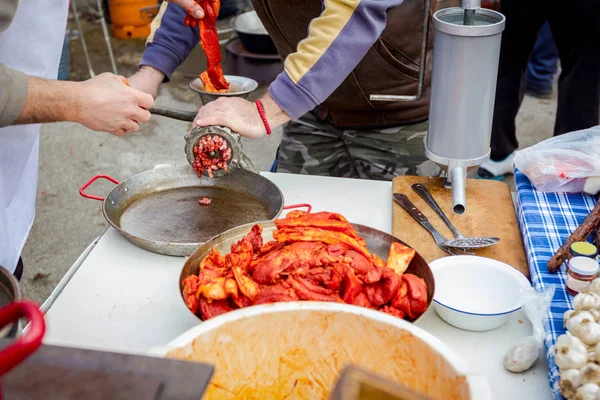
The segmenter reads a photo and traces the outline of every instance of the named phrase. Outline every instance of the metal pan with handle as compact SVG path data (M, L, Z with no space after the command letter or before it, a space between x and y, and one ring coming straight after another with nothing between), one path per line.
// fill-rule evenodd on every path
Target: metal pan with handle
M202 244L214 237L237 226L258 221L276 219L284 208L284 197L279 188L271 181L257 174L241 169L232 174L215 179L204 177L198 178L190 165L175 166L158 166L151 170L140 173L121 182L107 175L98 175L82 186L79 193L83 197L103 202L103 213L108 223L136 246L160 254L178 256L189 256ZM86 189L98 179L106 179L116 184L105 198L84 193ZM198 200L206 196L212 200L211 205L200 205Z
M21 301L19 302L14 302L0 309L0 328L17 323L19 319L24 318L29 320L29 328L25 333L4 349L0 351L0 376L4 375L22 362L33 353L41 346L46 329L44 317L37 304L30 301ZM1 387L0 389L0 400L3 398Z
M213 247L223 254L226 254L230 252L232 244L237 242L250 232L255 223L240 226L225 232L199 247L184 263L179 279L179 284L180 294L183 302L185 305L185 298L183 294L183 282L189 275L198 275L200 262L205 259ZM386 233L370 227L358 224L352 224L358 235L366 241L368 250L378 256L383 260L387 260L390 247L392 243L398 242L410 247L399 239ZM435 289L435 284L433 274L428 264L425 260L419 253L416 252L405 273L413 274L423 279L427 285L427 309L431 305ZM276 229L274 221L262 221L258 223L262 229L262 235L264 243L273 240L273 233ZM197 318L201 319L198 315L194 314Z

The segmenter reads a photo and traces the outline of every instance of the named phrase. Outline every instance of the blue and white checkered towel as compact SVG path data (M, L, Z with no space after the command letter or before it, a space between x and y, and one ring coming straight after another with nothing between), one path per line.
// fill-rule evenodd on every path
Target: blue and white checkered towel
M517 191L517 206L519 222L528 261L531 279L534 286L538 291L549 285L554 285L556 289L549 313L549 317L545 324L545 344L547 349L554 345L556 338L565 332L563 325L563 313L573 307L571 303L572 297L565 291L566 273L564 264L558 273L549 273L547 267L548 261L569 236L585 219L596 203L595 197L583 194L546 193L535 190L526 176L516 169L515 176ZM552 356L548 358L550 386L556 400L563 400L559 388L559 372Z

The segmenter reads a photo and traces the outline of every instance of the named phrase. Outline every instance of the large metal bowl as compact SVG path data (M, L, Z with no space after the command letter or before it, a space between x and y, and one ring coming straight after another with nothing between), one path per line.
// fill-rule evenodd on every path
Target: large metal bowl
M234 228L219 235L202 245L186 260L179 278L179 289L182 300L185 303L183 295L183 287L182 283L184 279L193 274L197 275L199 272L199 264L208 254L213 247L214 247L224 255L230 252L231 244L238 241L250 232L255 223L251 223ZM378 256L385 261L388 255L390 246L394 242L398 242L408 246L408 245L395 237L384 232L359 224L352 224L358 234L366 241L368 250ZM423 279L427 285L427 309L430 306L434 296L435 284L432 272L428 264L419 253L416 253L405 273L413 274ZM273 233L276 229L274 221L264 221L258 223L263 229L262 235L265 243L269 241L273 240ZM194 314L197 318L201 320L201 318Z
M246 99L252 92L258 88L258 84L254 79L239 76L225 75L225 79L230 83L230 85L226 92L222 93L209 92L205 91L203 83L199 77L190 82L189 86L191 89L199 94L204 105L221 97L238 97Z
M239 37L245 49L250 53L274 55L278 53L275 45L255 11L248 11L237 16L232 20L231 25Z
M215 367L215 372L203 400L242 399L300 399L327 400L342 369L351 364L375 373L432 399L457 400L492 400L489 384L485 379L474 374L456 354L437 338L415 325L390 315L365 308L337 303L309 302L283 302L239 309L213 318L192 328L164 347L151 349L152 355L211 364Z

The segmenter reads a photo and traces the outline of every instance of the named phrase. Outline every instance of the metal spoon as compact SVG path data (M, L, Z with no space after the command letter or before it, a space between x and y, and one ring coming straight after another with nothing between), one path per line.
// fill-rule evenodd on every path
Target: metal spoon
M444 243L445 246L451 247L463 250L464 249L477 249L487 247L497 243L501 240L496 237L467 237L461 234L448 219L439 206L427 188L422 184L418 183L412 185L412 189L424 199L427 203L445 223L452 232L455 238L449 240Z
M459 255L474 254L461 249L457 249L446 246L444 243L448 241L441 233L434 228L423 213L409 200L407 196L402 193L394 193L393 197L397 204L399 205L432 235L437 246L443 251L451 255Z

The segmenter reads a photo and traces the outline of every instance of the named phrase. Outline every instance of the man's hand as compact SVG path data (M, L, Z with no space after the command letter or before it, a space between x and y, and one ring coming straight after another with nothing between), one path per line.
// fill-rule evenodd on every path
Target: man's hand
M245 137L250 138L258 138L266 135L266 129L264 125L255 103L240 98L232 97L230 98L222 97L201 107L194 121L194 126L205 126L218 125L227 127ZM273 129L283 124L291 119L273 100L268 92L261 100L270 128Z
M13 125L65 121L78 122L93 130L106 132L116 135L122 135L139 129L139 123L148 121L151 115L147 109L153 106L153 99L151 95L142 92L127 85L126 78L109 73L105 73L83 82L68 82L28 77L28 90L25 104Z
M204 18L204 12L200 5L193 0L165 0L171 3L177 4L183 8L188 14L198 19Z
M127 79L130 86L143 92L151 95L155 99L158 93L158 88L166 76L159 70L150 66L145 65L140 67L138 71Z
M139 123L149 121L151 116L147 109L152 107L154 101L151 95L142 92L127 85L124 77L118 76L108 73L104 73L86 81L79 83L80 87L77 99L82 106L72 120L80 123L93 130L107 132L119 136L139 130Z

